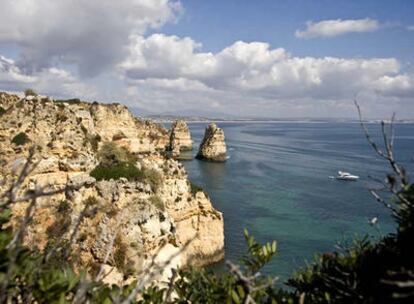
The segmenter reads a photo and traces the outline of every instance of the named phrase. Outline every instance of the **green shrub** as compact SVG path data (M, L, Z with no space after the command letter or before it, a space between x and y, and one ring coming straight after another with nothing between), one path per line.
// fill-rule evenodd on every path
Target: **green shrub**
M57 207L57 212L60 213L65 213L71 210L71 206L69 202L66 200L62 200Z
M140 181L144 179L144 175L142 171L137 168L133 163L121 162L123 163L118 163L111 166L107 166L102 164L100 164L90 172L90 175L98 181L103 180L108 180L112 179L116 180L120 178L125 178L131 181Z
M37 92L34 90L30 88L29 88L24 91L24 95L27 97L28 96L38 96Z
M68 120L68 116L66 115L62 112L58 112L56 118L57 122L64 122Z
M156 207L162 211L165 211L165 206L163 202L159 196L158 195L154 195L149 198L151 199L149 199L152 204Z
M61 239L66 232L67 232L70 227L72 222L70 214L72 210L70 203L66 200L61 200L63 201L60 201L56 208L56 220L47 228L46 232L48 236L51 240L56 240Z
M101 138L99 134L94 135L88 134L86 136L86 141L90 144L94 152L98 151L99 143L101 140Z
M97 198L93 196L88 196L83 202L85 206L95 206L99 204L99 202Z
M21 132L16 135L15 135L11 141L14 144L20 146L20 145L24 145L30 141L30 140L26 134L27 133Z
M100 158L100 163L105 166L110 166L126 162L132 162L135 160L134 156L125 149L121 147L120 147L114 142L106 142L108 143L104 143L100 149L98 155L99 160Z
M5 112L6 114L6 110L2 107L0 105L0 116L2 116Z
M121 131L119 131L119 132L113 135L112 140L115 141L126 138L126 135Z
M153 191L155 192L159 189L163 182L163 178L161 174L157 171L153 169L145 169L144 167L143 172L145 180L149 183Z

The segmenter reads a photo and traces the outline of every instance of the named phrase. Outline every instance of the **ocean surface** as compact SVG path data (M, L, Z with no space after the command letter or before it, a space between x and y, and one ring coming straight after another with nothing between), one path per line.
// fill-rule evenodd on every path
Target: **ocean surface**
M204 188L210 196L215 207L224 213L225 241L225 254L227 259L237 261L246 249L243 233L245 227L261 242L276 240L278 245L278 254L263 271L268 274L280 277L282 281L292 275L293 271L312 261L315 254L334 250L337 244L346 242L356 235L362 236L368 233L373 239L396 229L390 215L380 203L376 202L367 190L374 184L370 176L383 179L388 168L384 160L378 157L367 143L359 124L355 123L218 123L219 127L224 128L229 158L226 163L212 163L195 160L183 162L189 175L190 180ZM414 124L397 124L396 128L395 157L412 173L414 168ZM192 123L188 125L195 143L194 156L202 137L207 123ZM358 182L340 181L328 177L336 175L338 170L348 171L361 177ZM371 124L369 128L377 141L381 141L379 125ZM375 226L368 224L373 217L378 217L380 223Z

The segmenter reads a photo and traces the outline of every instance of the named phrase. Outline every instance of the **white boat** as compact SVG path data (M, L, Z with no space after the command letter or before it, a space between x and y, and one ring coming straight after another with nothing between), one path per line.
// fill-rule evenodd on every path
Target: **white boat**
M336 176L336 179L342 180L355 181L359 179L359 176L353 175L348 172L338 171L338 176Z

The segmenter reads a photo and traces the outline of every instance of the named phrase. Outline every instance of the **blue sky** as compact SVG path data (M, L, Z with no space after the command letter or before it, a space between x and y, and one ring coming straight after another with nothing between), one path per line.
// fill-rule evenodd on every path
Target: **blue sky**
M136 108L138 113L166 113L179 114L278 117L356 117L352 99L356 95L370 118L385 117L395 111L402 118L414 118L414 1L306 1L180 0L125 0L121 2L106 0L75 1L31 0L0 0L3 9L0 14L0 90L19 91L30 86L45 94L60 98L73 97L108 102L117 101Z
M196 0L190 1L182 1L185 11L179 22L175 24L167 24L162 31L167 34L182 36L188 36L202 43L205 51L218 51L237 40L250 41L266 41L273 47L283 47L289 50L297 56L335 56L348 57L352 56L367 57L390 57L395 56L404 60L412 61L414 56L414 32L407 31L406 26L414 25L414 2L409 0L383 1L378 0L370 1L312 1L306 0L279 1L263 0L259 1L229 0L225 1L213 0L206 1ZM320 39L304 40L298 39L293 35L297 29L304 27L306 21L311 20L315 21L331 19L362 19L368 17L377 20L385 24L389 23L389 27L382 30L366 34L346 35L332 39Z

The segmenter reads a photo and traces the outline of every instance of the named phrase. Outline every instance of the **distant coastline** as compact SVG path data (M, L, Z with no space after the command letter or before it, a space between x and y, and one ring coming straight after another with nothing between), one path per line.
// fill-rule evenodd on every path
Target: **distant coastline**
M251 118L214 118L202 117L180 116L161 116L151 115L149 116L138 116L141 118L150 119L156 122L161 123L171 123L177 120L183 120L190 124L193 123L208 123L212 122L221 123L361 123L355 119L334 119L314 118L316 119L308 118L293 118L289 119ZM394 123L397 124L414 124L414 119L403 119L399 120L395 120ZM381 119L371 119L363 121L366 123L371 124L376 124L381 122ZM387 122L389 121L385 120Z

